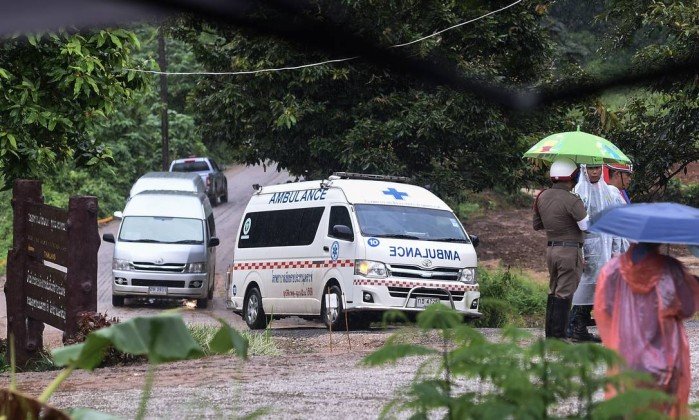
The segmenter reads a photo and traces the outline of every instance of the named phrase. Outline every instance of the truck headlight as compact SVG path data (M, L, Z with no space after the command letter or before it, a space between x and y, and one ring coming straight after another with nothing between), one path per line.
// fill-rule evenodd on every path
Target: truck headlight
M467 284L477 284L476 269L474 268L465 268L461 270L459 280Z
M113 270L126 271L131 271L132 269L130 262L131 261L120 259L115 258L114 257L112 266Z
M206 263L204 262L198 262L196 263L188 263L185 267L184 272L187 273L205 273L206 271Z
M388 275L388 271L384 263L374 261L362 260L355 260L355 274L373 278L386 278Z

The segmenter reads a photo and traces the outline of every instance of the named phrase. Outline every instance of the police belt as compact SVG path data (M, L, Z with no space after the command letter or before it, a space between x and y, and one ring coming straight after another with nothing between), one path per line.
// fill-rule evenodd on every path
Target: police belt
M581 248L583 247L583 243L577 242L557 241L548 241L546 246L557 246L568 247Z

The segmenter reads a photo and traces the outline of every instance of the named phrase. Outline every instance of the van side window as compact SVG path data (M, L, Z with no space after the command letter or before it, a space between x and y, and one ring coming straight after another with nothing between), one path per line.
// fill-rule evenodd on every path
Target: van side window
M330 213L328 231L328 236L334 237L332 232L333 226L338 225L344 225L348 227L353 231L351 219L348 211L346 207L342 206L332 206Z
M324 211L324 207L255 212L246 214L243 219L243 226L240 233L238 247L243 248L276 247L281 246L299 246L310 245L314 240Z

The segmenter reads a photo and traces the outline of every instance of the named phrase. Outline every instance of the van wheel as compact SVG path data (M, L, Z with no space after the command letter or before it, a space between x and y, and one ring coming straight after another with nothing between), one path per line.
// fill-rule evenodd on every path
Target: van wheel
M196 299L196 308L200 309L204 309L207 308L209 300L210 299L205 298L203 299Z
M220 200L221 203L227 203L228 201L228 193L227 184L224 184L224 190Z
M115 307L120 307L124 306L125 298L124 296L112 295L112 306Z
M344 330L345 328L344 309L342 299L342 293L340 287L337 285L332 285L325 288L321 304L321 319L327 327L333 330ZM325 297L328 293L337 295L338 308L332 309L328 312L325 305Z
M243 312L246 323L250 329L254 330L259 329L264 329L268 323L262 304L262 300L260 292L257 287L253 287L248 293L244 302Z

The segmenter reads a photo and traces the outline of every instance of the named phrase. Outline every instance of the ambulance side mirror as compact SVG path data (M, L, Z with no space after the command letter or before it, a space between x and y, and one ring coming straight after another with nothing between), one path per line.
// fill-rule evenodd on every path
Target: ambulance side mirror
M350 242L354 240L354 236L351 229L345 225L333 225L332 232L333 236L339 239L344 240L350 241Z
M115 243L115 238L113 234L109 233L105 233L104 235L103 233L103 241L113 243Z
M469 235L469 237L474 248L478 246L479 244L479 237L475 235Z

